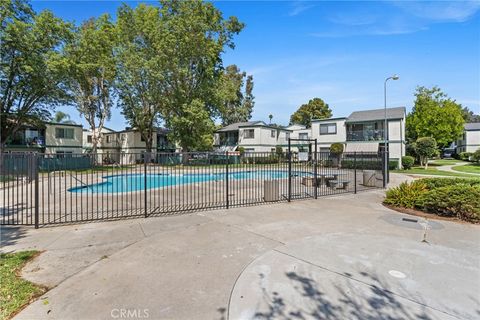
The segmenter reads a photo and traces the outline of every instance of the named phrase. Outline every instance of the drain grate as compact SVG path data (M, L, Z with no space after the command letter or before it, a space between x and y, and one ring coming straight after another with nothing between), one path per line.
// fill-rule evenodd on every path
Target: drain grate
M416 219L406 218L402 218L402 220L408 222L416 223L419 221Z

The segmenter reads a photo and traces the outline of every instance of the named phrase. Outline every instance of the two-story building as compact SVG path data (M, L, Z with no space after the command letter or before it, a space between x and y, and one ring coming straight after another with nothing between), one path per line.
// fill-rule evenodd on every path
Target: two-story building
M241 122L232 124L224 127L216 131L214 135L214 147L216 147L218 151L233 151L240 147L241 147L247 152L270 152L275 151L276 146L279 145L283 146L287 144L292 130L282 127L268 125L262 121L253 121L251 122Z
M291 151L299 151L307 149L311 139L317 139L317 151L322 152L328 152L332 143L340 143L344 145L345 152L378 152L384 149L386 137L390 160L397 160L401 167L401 159L405 154L405 128L406 110L404 106L395 108L387 108L386 112L387 124L387 132L384 131L385 113L384 109L378 109L352 112L348 117L342 117L312 120L310 128L297 124L293 124L287 127L271 127L260 121L236 123L222 128L215 133L215 145L219 151L234 151L241 146L247 151L263 152L274 150L276 146L281 146L286 150L288 143L288 138L292 138Z
M97 147L97 153L99 156L99 161L106 163L134 163L143 159L143 153L147 150L145 141L139 131L133 128L128 127L124 130L120 131L116 131L106 128L103 129L100 135L100 141ZM152 138L152 152L176 152L176 146L168 140L168 130L163 128L155 128ZM87 153L92 150L92 141L93 135L91 131L85 130L84 134L86 137L84 145L84 149Z
M22 126L6 143L6 151L31 151L49 154L55 154L61 156L68 154L78 153L82 153L83 140L82 125L59 123L54 123L48 122L40 126L28 125Z
M480 148L480 123L466 123L464 126L464 131L462 137L457 142L457 146L456 150L457 154L464 152L474 153L476 150Z

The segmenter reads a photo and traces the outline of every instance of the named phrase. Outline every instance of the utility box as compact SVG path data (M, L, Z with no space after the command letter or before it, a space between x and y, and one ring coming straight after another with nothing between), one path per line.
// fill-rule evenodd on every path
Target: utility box
M277 180L265 180L264 183L264 198L265 202L268 202L279 201L280 199L279 181Z
M376 172L378 171L372 170L364 170L363 173L363 184L364 186L375 187L379 187L383 186L383 180L382 182L383 177Z

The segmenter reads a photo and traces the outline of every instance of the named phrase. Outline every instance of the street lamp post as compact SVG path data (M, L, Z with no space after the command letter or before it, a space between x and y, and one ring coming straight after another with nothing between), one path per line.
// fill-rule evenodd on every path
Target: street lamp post
M383 132L384 140L384 172L383 187L386 188L387 184L388 167L387 146L387 139L388 141L387 134L388 129L387 116L387 84L388 80L398 80L399 76L395 74L394 75L385 79L384 86L384 134Z

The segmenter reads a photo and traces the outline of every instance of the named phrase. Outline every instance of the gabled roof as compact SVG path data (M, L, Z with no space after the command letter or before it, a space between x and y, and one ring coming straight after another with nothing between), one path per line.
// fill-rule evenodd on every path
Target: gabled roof
M240 127L256 125L257 124L265 125L266 124L262 121L252 121L248 122L239 122L228 125L216 131L217 132L223 132L234 131L238 131Z
M465 123L464 127L466 131L473 131L480 130L480 123Z
M356 122L367 121L380 120L384 119L384 108L380 109L368 110L362 111L358 111L351 113L349 117L347 118L346 122ZM387 108L387 119L402 119L405 117L406 111L405 107L396 107L394 108Z

